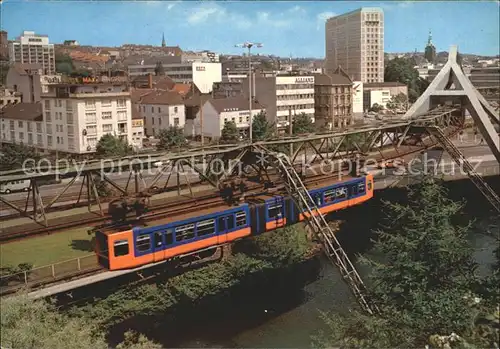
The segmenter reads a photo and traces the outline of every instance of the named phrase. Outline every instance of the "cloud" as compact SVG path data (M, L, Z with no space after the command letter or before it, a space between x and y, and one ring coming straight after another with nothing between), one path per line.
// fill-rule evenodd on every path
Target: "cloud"
M324 26L327 19L333 17L337 15L336 13L329 11L325 11L327 12L322 12L317 15L317 30L321 29Z
M413 6L413 1L401 1L403 2L399 2L397 6L400 8L407 8Z
M305 13L306 11L307 10L302 7L297 5L293 7L288 10L288 12L293 13Z
M173 1L169 2L167 6L167 10L170 10L178 4L182 2L183 1L179 0L177 1Z
M214 3L202 3L202 4L192 9L192 13L188 16L187 21L190 24L200 24L207 21L210 17L212 20L213 18L218 19L225 15L225 9L218 5Z

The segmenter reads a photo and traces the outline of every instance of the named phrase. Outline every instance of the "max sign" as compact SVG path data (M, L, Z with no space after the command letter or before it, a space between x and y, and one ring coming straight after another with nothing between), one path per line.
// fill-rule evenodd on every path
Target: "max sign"
M314 83L314 77L297 77L295 81L295 83Z

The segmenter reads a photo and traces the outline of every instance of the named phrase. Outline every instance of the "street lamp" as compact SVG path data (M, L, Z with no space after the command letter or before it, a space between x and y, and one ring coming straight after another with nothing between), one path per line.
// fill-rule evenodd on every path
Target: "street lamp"
M247 48L248 50L248 60L249 70L248 74L249 86L249 109L250 115L249 120L249 138L251 144L252 142L252 130L253 126L252 107L252 78L251 55L251 48L255 46L255 47L259 48L263 47L263 44L259 43L245 42L246 43L234 45L236 46L234 47Z

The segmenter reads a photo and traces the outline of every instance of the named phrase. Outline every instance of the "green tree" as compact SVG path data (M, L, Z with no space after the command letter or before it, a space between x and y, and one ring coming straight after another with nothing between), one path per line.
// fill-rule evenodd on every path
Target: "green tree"
M310 116L304 113L300 113L299 115L296 115L293 121L293 134L302 134L311 133L315 131L315 126Z
M399 95L393 96L392 96L390 100L387 104L387 109L393 110L400 109L406 109L407 107L407 96L402 93L397 94Z
M266 116L265 112L261 111L261 112L253 117L252 128L252 138L257 141L271 138L273 133L273 125L268 122Z
M159 141L158 146L157 144L157 149L161 150L165 150L174 147L180 147L186 143L186 139L182 129L174 126L170 126L166 129L161 129L158 135Z
M109 134L105 134L107 135L102 136L98 143L96 147L96 155L102 158L107 157L114 157L125 156L133 153L132 147L128 143L125 139Z
M22 144L3 144L0 149L0 170L4 171L11 170L23 167L24 162L30 160L29 162L26 162L26 166L34 166L36 162L40 159L40 155L35 148Z
M330 331L322 343L335 346L354 347L421 347L430 342L430 336L456 333L465 338L474 338L474 321L479 312L477 304L473 301L479 280L476 274L477 266L473 259L473 251L467 239L468 227L455 226L454 221L461 211L462 205L448 199L442 186L431 178L424 178L423 182L415 189L410 189L407 204L397 203L384 203L387 214L387 224L379 231L372 258L363 258L362 261L370 265L371 269L367 284L372 302L378 305L382 315L370 317L356 312L342 319L334 319L342 325L330 326ZM491 345L492 337L478 343L481 347Z
M221 137L220 139L221 143L232 144L237 143L239 139L239 132L235 122L231 121L227 121L229 122L225 122L223 129L221 131Z
M369 111L373 112L377 112L377 113L383 110L384 108L383 106L376 103L374 103L369 109Z
M72 58L69 56L70 55L57 53L55 56L55 58L56 72L59 73L64 74L69 76L74 73L75 69Z
M408 95L410 102L413 102L424 92L428 85L427 81L419 77L418 71L414 67L416 64L413 58L396 57L388 62L385 68L385 81L390 82L399 82L408 85Z
M163 66L161 62L160 61L158 62L157 63L154 71L156 76L163 76L165 75L165 71Z
M10 68L10 67L9 63L0 63L0 85L6 85L6 79L8 71Z

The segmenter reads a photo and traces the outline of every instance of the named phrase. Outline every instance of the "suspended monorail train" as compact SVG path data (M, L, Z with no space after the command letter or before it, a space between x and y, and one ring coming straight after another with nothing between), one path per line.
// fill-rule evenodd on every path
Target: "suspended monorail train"
M96 252L100 266L110 270L128 269L167 260L208 248L220 245L250 236L254 236L302 221L307 218L307 213L303 212L289 196L267 194L250 198L244 203L234 206L221 206L213 208L196 210L157 221L154 226L138 226L126 229L113 228L96 231ZM362 203L372 198L374 189L373 176L369 174L364 176L356 177L311 189L308 192L323 215L329 213Z

